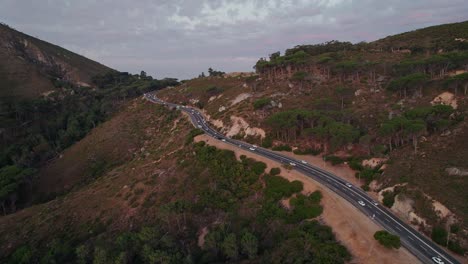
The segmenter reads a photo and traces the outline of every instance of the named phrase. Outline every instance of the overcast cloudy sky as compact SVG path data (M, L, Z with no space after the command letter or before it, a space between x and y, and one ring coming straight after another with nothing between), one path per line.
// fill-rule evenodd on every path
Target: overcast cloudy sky
M167 77L191 78L210 67L225 71L250 71L257 59L276 51L281 51L299 44L313 44L335 39L354 42L375 40L389 35L437 24L468 20L468 5L465 0L404 0L400 1L386 0L293 0L289 1L273 0L228 0L70 0L0 0L0 21L5 23L23 32L64 47L121 71L137 72L143 70L157 78Z

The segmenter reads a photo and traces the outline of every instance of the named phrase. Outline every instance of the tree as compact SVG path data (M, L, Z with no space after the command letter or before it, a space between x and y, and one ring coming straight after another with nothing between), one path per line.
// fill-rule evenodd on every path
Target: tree
M230 259L232 260L236 260L238 257L238 248L237 243L236 236L234 233L230 233L230 234L226 236L221 246L224 254Z
M412 138L412 140L414 148L414 152L417 153L418 140L418 136L424 131L426 130L426 123L422 120L415 120L411 122L409 122L407 123L405 128L404 128L406 133Z
M374 234L374 238L381 244L387 248L393 248L397 249L401 247L401 244L400 237L399 237L388 232L384 230L380 230L382 231L378 231Z
M141 71L140 76L141 79L145 79L147 76L146 72L145 71Z
M252 259L256 257L258 250L258 240L255 235L249 232L244 232L244 234L243 234L240 242L242 253L248 256L249 259Z
M447 237L448 233L446 229L442 226L434 226L432 230L431 237L433 241L440 245L446 246L447 242Z
M335 90L336 93L340 96L341 100L341 110L345 109L344 108L344 100L352 95L353 95L353 93L352 89L349 88L344 86L338 86Z

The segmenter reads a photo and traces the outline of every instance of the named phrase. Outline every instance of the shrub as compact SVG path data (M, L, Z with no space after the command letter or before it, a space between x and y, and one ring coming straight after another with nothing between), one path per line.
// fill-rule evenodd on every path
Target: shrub
M256 175L260 175L260 174L264 173L264 172L266 168L267 167L265 163L257 161L253 163L251 168Z
M270 148L272 145L272 138L268 136L262 141L262 147L266 148Z
M351 169L358 171L360 171L364 169L361 163L362 163L362 158L359 158L353 157L349 159L348 160L348 164Z
M189 133L186 138L186 140L185 144L187 145L193 142L193 138L198 135L200 135L204 133L203 130L196 128L194 129L192 129Z
M458 241L449 241L448 245L448 249L460 255L464 255L464 254L466 250L462 247Z
M255 110L261 109L262 108L266 106L271 103L269 102L272 101L268 98L263 98L259 99L255 101L254 101L253 105Z
M391 208L393 205L395 200L395 196L394 192L390 191L387 191L383 192L383 203L386 207Z
M329 161L334 165L342 164L345 161L341 158L336 156L330 155L324 157L325 161Z
M277 145L279 146L274 146L272 149L272 150L277 151L292 151L292 148L288 145Z
M270 171L270 175L274 175L272 176L279 175L281 173L281 169L279 168L272 168Z
M323 208L320 203L322 196L318 190L308 196L302 195L304 194L299 194L295 197L290 200L290 204L294 207L291 213L287 218L287 221L291 223L297 223L303 220L317 217L323 212Z
M441 245L445 246L447 243L447 234L448 234L444 227L440 226L434 226L432 230L432 232L431 237L433 241L440 245Z
M401 244L400 238L398 236L391 234L388 232L384 230L380 230L382 231L377 231L374 235L374 237L379 243L388 248L393 248L397 249L400 248Z
M306 149L297 149L293 151L294 154L299 155L313 155L315 156L321 153L323 151L320 149L316 149L308 148Z
M265 192L266 197L275 200L279 200L283 198L290 197L294 193L302 191L303 187L302 182L296 181L290 182L286 179L279 176L265 176L266 187Z

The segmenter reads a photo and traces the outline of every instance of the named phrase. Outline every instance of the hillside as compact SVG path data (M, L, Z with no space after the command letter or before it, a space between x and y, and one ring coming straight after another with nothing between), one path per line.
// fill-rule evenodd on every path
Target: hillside
M61 85L61 82L69 82L77 86L92 86L91 78L96 75L105 73L113 70L103 65L60 47L22 33L3 24L0 24L0 98L13 97L32 98L53 90Z
M390 207L404 220L413 225L445 247L448 242L438 238L440 229L451 232L449 248L462 256L468 247L468 223L465 194L467 162L464 155L466 151L466 120L468 97L468 48L466 44L468 21L423 29L389 37L369 43L330 42L322 44L297 46L288 50L282 55L278 52L271 54L268 59L262 58L255 64L256 76L218 77L212 76L190 80L175 88L160 91L157 95L168 101L192 105L201 108L213 125L228 136L241 139L280 151L293 151L297 154L310 155L319 155L334 164L346 164L354 169L362 188L378 196L382 203Z
M86 155L93 163L90 169L84 162L68 168L53 167L53 161L61 157L63 151L86 136L91 130L112 117L127 101L147 92L178 84L177 80L172 78L154 79L143 71L139 75L116 71L59 47L26 35L0 24L0 186L0 206L3 214L13 213L18 209L52 199L75 186L76 174L88 170L94 175L107 166L123 161L119 153L88 152L87 148L76 155ZM61 176L66 185L56 189L48 185ZM110 158L101 160L105 156Z
M306 261L330 261L334 263L344 263L352 258L349 251L337 241L331 229L317 220L303 221L318 217L323 211L320 191L299 193L303 190L303 184L298 181L290 182L274 173L267 173L265 164L244 156L237 159L233 152L208 146L202 142L192 143L192 137L198 133L180 112L152 104L137 98L129 103L115 117L98 127L84 139L73 146L50 166L65 168L90 162L86 155L74 155L85 148L89 153L102 152L108 153L118 149L128 154L126 162L107 166L96 175L84 170L75 173L74 189L47 203L37 205L0 218L0 260L10 263L88 263L111 263L115 262L144 263L166 262L171 263L216 263L229 261L249 263L284 261L291 258ZM281 206L280 200L292 196L289 209ZM50 189L62 188L64 182L48 182ZM111 147L114 138L118 138L120 146ZM76 179L87 184L78 186Z

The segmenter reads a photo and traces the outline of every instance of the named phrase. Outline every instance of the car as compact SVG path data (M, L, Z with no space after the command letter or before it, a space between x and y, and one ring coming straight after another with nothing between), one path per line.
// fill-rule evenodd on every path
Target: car
M301 163L306 164L307 164L307 162L303 160L301 160Z
M202 128L202 126L200 125L198 125L198 128Z
M290 162L288 163L292 166L296 166L296 164L292 162Z
M348 183L346 183L346 186L351 188L352 186L352 184Z
M226 139L222 138L224 139L221 139L221 141L226 142Z
M365 206L365 203L363 201L359 200L358 203L359 204L362 206Z
M444 264L443 260L439 257L432 257L432 259L435 263L440 264Z
M258 148L258 146L256 145L252 145L253 148Z
M376 206L380 205L379 204L378 202L374 201L373 200L373 204Z
M255 148L250 147L249 150L254 151L255 151Z
M241 148L242 148L242 145L239 144L238 146Z

